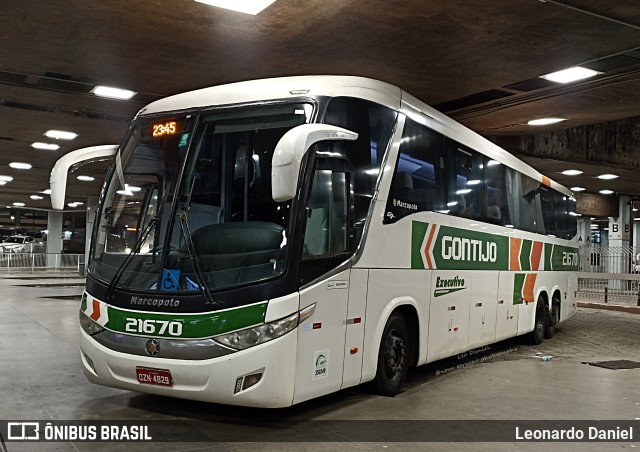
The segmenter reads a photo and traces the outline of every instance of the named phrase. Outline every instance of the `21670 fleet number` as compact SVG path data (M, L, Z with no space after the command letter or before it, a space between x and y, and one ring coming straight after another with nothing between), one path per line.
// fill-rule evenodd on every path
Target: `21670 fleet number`
M166 334L177 337L182 335L183 326L181 322L175 321L156 320L150 319L130 318L126 318L125 332L140 333L151 335L157 334L162 335Z

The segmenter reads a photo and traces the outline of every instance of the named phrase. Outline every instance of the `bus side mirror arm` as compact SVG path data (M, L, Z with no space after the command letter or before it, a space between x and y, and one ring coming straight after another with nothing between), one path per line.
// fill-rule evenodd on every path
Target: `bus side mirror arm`
M358 138L357 133L335 126L323 124L304 124L287 131L277 144L272 160L271 180L272 184L272 197L274 201L281 202L293 199L296 193L301 164L303 158L310 147L317 142L336 140L347 140L352 141Z

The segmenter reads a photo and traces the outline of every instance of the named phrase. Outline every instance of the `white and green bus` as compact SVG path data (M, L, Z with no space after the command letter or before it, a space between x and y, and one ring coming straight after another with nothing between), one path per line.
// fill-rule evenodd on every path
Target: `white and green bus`
M369 381L385 396L400 392L408 369L508 338L526 334L535 345L554 334L555 326L576 312L577 256L575 200L571 192L498 147L393 85L360 77L306 76L242 82L198 90L158 100L139 111L116 154L102 190L93 234L86 291L81 303L81 355L85 374L93 383L154 394L245 406L283 407Z

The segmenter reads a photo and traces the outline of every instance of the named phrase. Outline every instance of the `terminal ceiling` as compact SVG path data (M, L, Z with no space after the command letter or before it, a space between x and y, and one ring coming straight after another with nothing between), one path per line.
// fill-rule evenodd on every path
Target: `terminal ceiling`
M370 77L393 83L485 136L496 139L541 133L549 130L615 121L640 116L640 3L636 0L572 0L568 2L531 0L403 0L279 0L255 17L187 0L133 2L122 0L67 0L62 2L1 0L0 30L0 174L15 178L0 188L0 207L19 201L33 208L50 209L49 197L36 201L29 197L46 189L52 165L64 153L87 146L119 143L132 117L146 103L171 94L241 80L303 74L344 74ZM565 159L545 160L531 155L525 161L566 186L582 186L594 192L601 188L639 195L638 170L590 165ZM105 171L105 163L87 166L82 173L96 176L95 182L80 182L71 176L67 202L84 201L88 195L98 195ZM586 81L563 85L547 82L538 76L577 65L586 65L603 73ZM57 141L61 148L55 152L30 148L32 142L49 141L42 134L49 129L67 130L80 134L74 141ZM130 101L107 100L89 93L95 85L115 86L138 92ZM535 129L525 124L530 119L551 116L567 118L566 122ZM606 183L593 178L603 172L617 172L622 177ZM558 173L569 168L584 170L584 175L571 178ZM32 170L16 170L6 165L18 161L32 164Z

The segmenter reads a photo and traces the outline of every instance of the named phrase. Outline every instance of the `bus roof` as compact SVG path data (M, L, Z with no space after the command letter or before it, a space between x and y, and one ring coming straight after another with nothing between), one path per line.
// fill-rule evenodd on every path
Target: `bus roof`
M279 100L293 98L323 96L334 97L343 96L360 98L379 103L395 110L409 112L417 110L428 117L421 122L493 159L521 172L569 196L573 196L570 190L542 174L510 153L399 88L388 83L364 77L327 75L329 76L297 76L245 81L205 88L170 96L151 103L140 110L138 115L152 115L170 112L254 102Z

